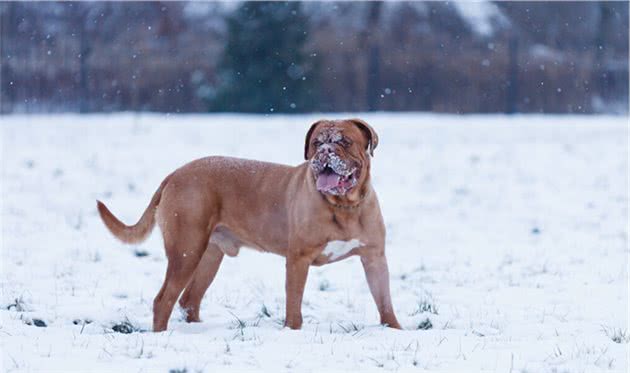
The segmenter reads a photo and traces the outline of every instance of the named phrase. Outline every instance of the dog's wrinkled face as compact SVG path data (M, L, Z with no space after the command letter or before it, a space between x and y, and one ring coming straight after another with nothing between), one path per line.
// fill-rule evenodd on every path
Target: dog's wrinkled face
M310 166L316 181L316 189L323 193L336 196L344 196L359 184L363 175L367 173L369 165L369 157L367 149L372 152L377 143L376 135L371 127L361 120L344 120L342 121L319 121L312 126L307 135L305 147L305 158L310 161Z
M344 195L351 189L356 186L361 166L361 162L350 155L348 149L352 142L348 137L343 135L342 131L334 127L329 127L320 131L312 141L312 145L316 150L315 154L311 159L310 164L316 178L316 188L321 192L333 195Z

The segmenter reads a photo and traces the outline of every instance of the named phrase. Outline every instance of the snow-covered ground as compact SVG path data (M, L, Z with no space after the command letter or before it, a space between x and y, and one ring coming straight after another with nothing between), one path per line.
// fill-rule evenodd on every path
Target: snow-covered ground
M2 371L194 371L259 370L271 371L350 370L546 372L628 371L628 117L566 116L460 116L380 113L361 116L376 127L381 141L374 158L373 175L388 230L387 251L391 273L393 302L404 332L381 327L358 258L310 270L303 308L305 323L302 331L283 330L284 297L284 261L278 256L243 250L238 258L226 258L202 305L202 324L185 324L179 311L174 312L167 333L150 333L152 300L161 285L166 265L160 234L156 230L145 244L128 247L113 239L96 216L95 199L102 199L124 222L136 222L162 178L185 162L214 153L293 164L301 162L305 129L320 116L158 115L55 115L2 117L2 264L0 278ZM111 327L126 321L141 331L128 334L116 333ZM32 326L35 319L45 322L47 327Z

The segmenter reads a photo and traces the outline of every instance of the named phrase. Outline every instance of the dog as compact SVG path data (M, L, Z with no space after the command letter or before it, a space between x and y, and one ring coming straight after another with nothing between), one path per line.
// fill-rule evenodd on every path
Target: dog
M242 246L280 255L286 258L286 312L285 327L300 329L302 325L301 305L309 267L333 263L355 255L360 257L371 293L378 309L381 323L392 328L401 328L393 309L390 295L388 267L385 254L385 228L377 196L370 182L370 159L379 140L373 128L362 119L322 120L313 123L306 135L304 150L305 162L295 167L258 161L216 156L199 159L185 165L167 176L158 188L140 219L135 225L127 226L115 217L102 202L97 201L98 211L105 225L114 236L126 243L138 243L145 240L157 222L162 232L168 263L164 282L153 303L153 331L166 331L169 318L178 299L188 322L199 322L200 304L203 296L215 277L224 255L236 256Z

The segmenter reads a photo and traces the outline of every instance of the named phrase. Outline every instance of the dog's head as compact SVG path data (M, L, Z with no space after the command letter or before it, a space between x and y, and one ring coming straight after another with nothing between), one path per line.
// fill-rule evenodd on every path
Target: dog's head
M378 144L378 137L373 128L365 122L359 119L350 119L330 121L321 120L313 124L307 132L304 151L304 158L308 160L316 182L316 189L323 193L336 196L344 196L352 191L357 185L361 185L369 176L370 158Z

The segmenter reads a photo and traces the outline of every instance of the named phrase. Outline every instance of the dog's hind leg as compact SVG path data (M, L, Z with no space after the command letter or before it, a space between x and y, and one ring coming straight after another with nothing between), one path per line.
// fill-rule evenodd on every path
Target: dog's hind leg
M223 251L215 244L210 242L200 262L195 271L192 279L186 288L179 302L180 306L186 311L186 322L200 322L199 314L201 301L207 289L211 284L215 277L224 256Z
M172 312L174 306L182 291L190 281L207 247L207 243L209 238L209 234L198 231L191 232L179 232L179 240L171 242L165 236L165 243L168 260L168 265L163 286L154 300L153 311L154 315L153 320L153 330L157 332L166 330L169 318Z

